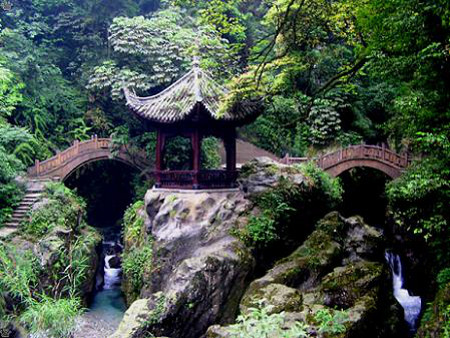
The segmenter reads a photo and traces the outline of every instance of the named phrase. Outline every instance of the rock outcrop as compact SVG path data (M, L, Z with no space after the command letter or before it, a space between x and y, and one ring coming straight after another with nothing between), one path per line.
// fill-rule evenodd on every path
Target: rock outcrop
M284 313L288 320L286 326L292 325L297 321L308 324L311 333L317 334L320 330L315 315L319 310L328 309L332 312L335 308L347 310L348 318L345 323L346 331L340 334L336 334L332 337L394 337L396 330L403 324L401 311L387 291L389 287L389 277L386 267L381 263L383 255L382 234L378 230L367 225L358 217L344 219L336 212L332 212L318 223L315 230L300 247L288 257L278 262L267 274L251 283L240 304L241 313L249 314L252 308L270 306L270 313ZM230 337L226 327L214 326L208 329L207 338ZM391 321L386 328L387 317Z
M262 213L255 198L273 189L277 189L281 181L290 183L285 185L287 199L290 195L305 198L291 201L302 213L302 223L308 223L312 217L324 212L329 198L313 178L309 177L299 169L282 165L265 158L252 161L242 168L239 189L219 191L196 191L148 190L145 200L145 227L153 239L152 243L153 257L150 273L146 273L140 295L141 299L133 303L127 312L114 337L144 337L151 335L178 338L197 338L204 335L208 327L214 324L227 324L235 321L241 298L253 275L255 264L261 264L261 255L257 256L252 255L252 247L242 241L241 230L246 228L249 219ZM314 204L319 205L319 201L323 202L314 214ZM295 193L289 194L291 186ZM305 225L301 230L309 231Z

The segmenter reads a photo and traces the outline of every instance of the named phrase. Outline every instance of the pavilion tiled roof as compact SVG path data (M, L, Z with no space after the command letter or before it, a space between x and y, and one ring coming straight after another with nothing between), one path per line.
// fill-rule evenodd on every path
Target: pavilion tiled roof
M220 104L228 92L226 88L217 83L210 75L199 67L195 62L193 68L181 78L173 84L161 92L155 95L147 97L140 97L125 87L124 92L128 107L139 116L154 122L170 124L185 120L194 112L199 105L203 106L213 120L233 122L239 122L247 120L258 113L259 105L255 103L241 103L237 105L230 110L219 114Z

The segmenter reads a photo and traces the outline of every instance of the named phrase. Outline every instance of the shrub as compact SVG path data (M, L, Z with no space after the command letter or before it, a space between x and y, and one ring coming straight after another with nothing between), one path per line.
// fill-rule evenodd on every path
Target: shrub
M266 300L257 300L258 307L249 309L249 314L238 316L235 324L229 326L227 330L232 338L271 338L275 337L288 338L315 337L316 335L308 332L313 331L313 326L303 322L296 321L290 328L286 328L285 312L270 314L274 306L270 305L264 306ZM329 309L321 309L313 316L312 321L320 334L331 337L346 332L345 323L349 321L348 313L344 311L336 311Z
M312 181L312 184L315 190L317 190L323 193L325 197L325 202L332 208L342 201L343 188L342 187L339 178L333 178L328 174L317 166L314 162L308 162L304 164L301 164L297 166L304 175Z
M22 163L17 159L15 155L11 154L4 148L0 141L0 228L5 223L12 214L14 207L18 204L21 199L23 194L23 190L13 179L15 178L23 167Z
M221 162L221 158L219 154L219 142L217 138L213 137L208 137L203 139L201 151L201 158L202 162L201 164L203 168L208 169L215 169L220 167Z
M79 295L88 276L88 272L91 267L90 261L92 252L101 239L97 232L92 231L90 232L86 232L81 236L74 238L65 249L66 250L61 251L57 261L53 264L52 269L54 269L52 276L54 282L52 285L53 287L51 291L53 295L58 296L62 295L69 296L77 296Z
M286 338L292 338L309 337L308 332L309 327L307 324L300 322L296 322L291 328L287 329L284 328L285 320L284 312L275 314L269 314L272 308L270 305L262 308L249 308L250 311L248 315L240 315L237 319L237 323L228 327L227 330L232 338L271 338L275 337Z
M342 189L339 180L334 179L320 169L311 163L297 167L310 181L308 190L286 178L280 178L277 186L253 197L254 204L262 211L259 215L250 217L245 229L239 230L235 234L249 246L255 248L267 248L281 240L285 244L298 239L299 234L326 212L337 205L341 201ZM303 228L299 222L299 214L301 217L301 221L304 225Z
M143 201L138 201L127 208L125 212L123 222L124 230L124 239L126 243L133 243L134 246L140 246L144 238L144 234L142 233L144 221L144 219L138 215L138 210L145 206Z
M26 234L36 239L40 238L44 236L57 226L63 227L78 231L82 220L81 216L86 206L82 198L78 196L72 191L60 183L49 183L46 187L43 197L48 199L48 202L42 207L31 212L29 220L22 223L21 226L21 230Z
M332 334L334 335L344 333L346 330L345 324L349 319L348 313L344 311L337 311L326 309L322 309L317 312L314 317L318 324L318 331L323 334Z
M139 248L134 248L129 252L123 254L123 259L122 266L124 274L131 288L131 297L134 301L138 297L143 286L144 280L143 281L144 272L148 270L151 265L152 257L152 251L151 246L147 245Z
M437 278L437 282L440 288L441 288L445 287L449 282L450 284L450 268L445 268L438 273Z
M79 298L55 299L42 295L40 301L33 300L20 317L20 322L27 327L32 334L45 333L46 336L54 338L60 338L71 337L71 334L75 325L75 319L81 312L81 301Z
M33 291L36 287L38 280L39 265L37 259L31 251L19 252L12 246L8 246L0 242L0 292L6 292L22 302L26 302L31 299Z

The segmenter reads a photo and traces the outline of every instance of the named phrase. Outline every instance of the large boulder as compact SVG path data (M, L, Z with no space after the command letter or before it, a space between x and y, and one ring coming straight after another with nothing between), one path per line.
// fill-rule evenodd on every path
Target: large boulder
M216 323L228 323L235 319L238 304L254 266L254 260L249 250L236 238L230 234L237 221L248 207L250 202L246 200L240 191L213 192L184 192L174 193L166 191L149 191L146 196L146 209L149 216L153 216L150 221L153 239L153 268L141 292L141 297L146 300L138 300L139 316L135 316L137 305L133 303L114 337L144 337L145 332L150 332L154 335L173 337L200 337L209 325ZM144 318L138 324L130 325L130 318Z

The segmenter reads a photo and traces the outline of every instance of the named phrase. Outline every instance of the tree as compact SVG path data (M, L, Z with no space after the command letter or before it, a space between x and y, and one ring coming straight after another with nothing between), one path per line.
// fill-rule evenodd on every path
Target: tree
M143 92L169 85L181 76L191 66L193 55L200 54L202 65L210 71L222 74L234 71L233 60L233 53L227 41L219 36L209 26L195 26L195 19L188 17L184 17L182 12L174 7L159 12L150 18L146 18L142 16L130 18L120 17L114 19L110 29L109 39L114 55L113 59L104 61L102 65L95 67L88 85L88 89L100 92L110 88L113 99L119 99L123 97L122 88L131 87Z

